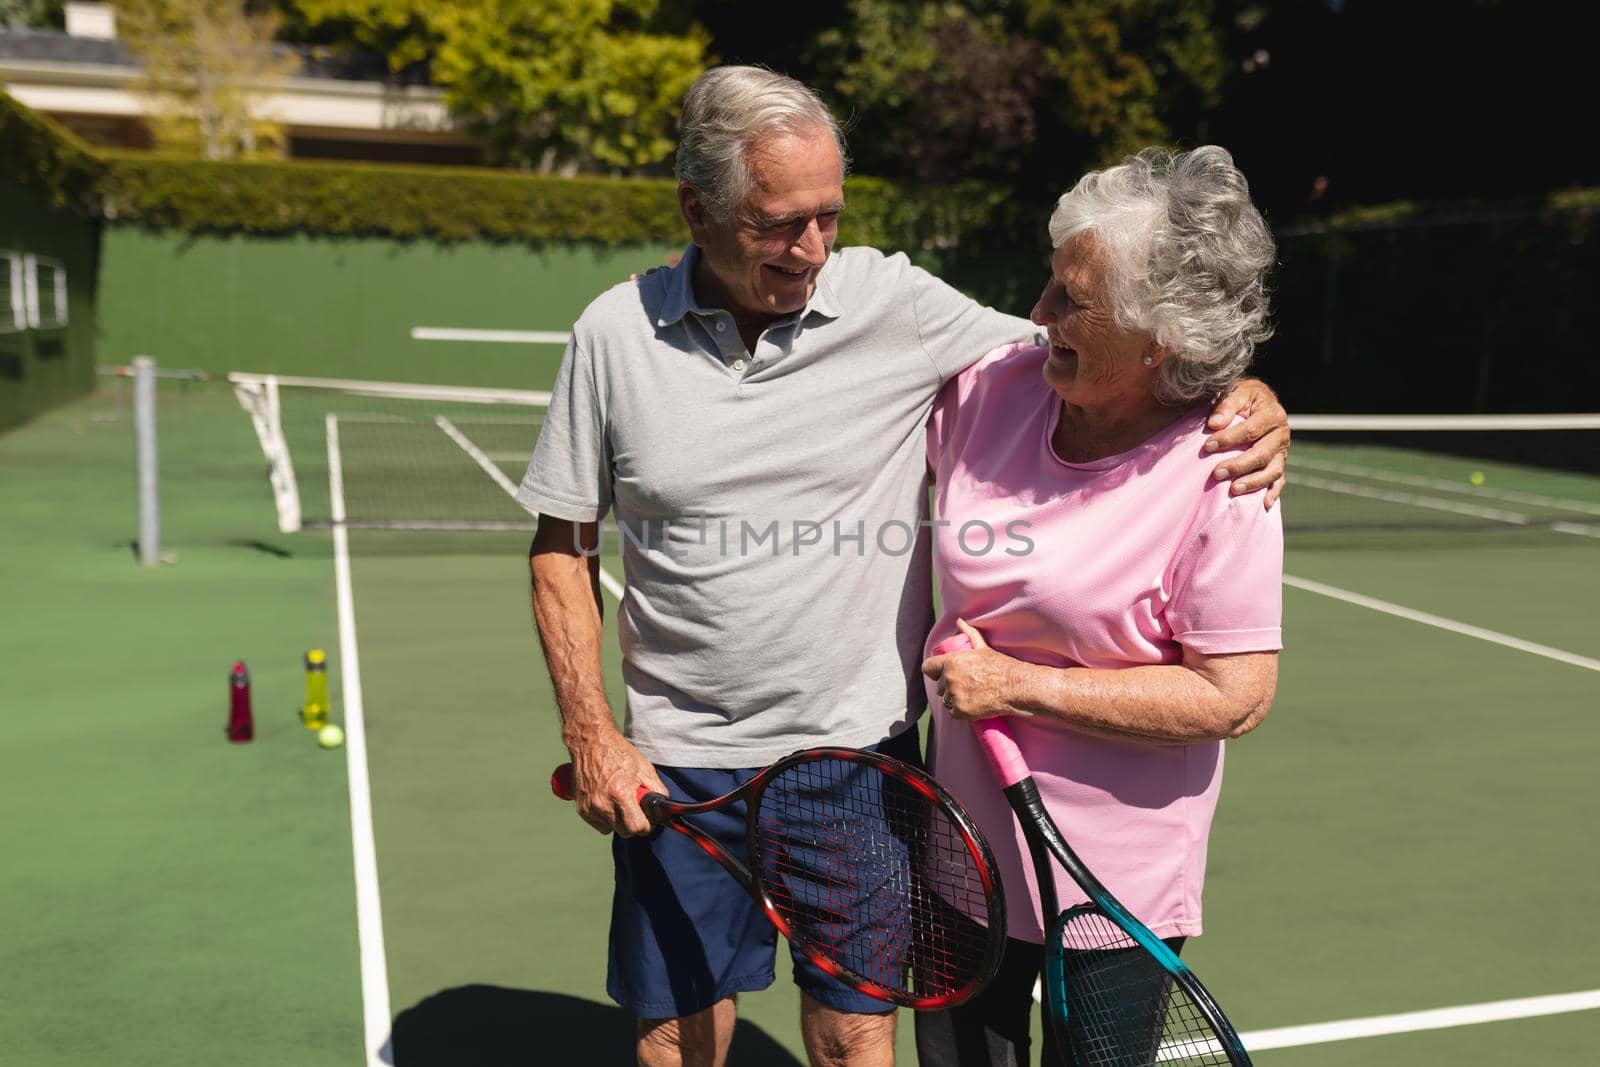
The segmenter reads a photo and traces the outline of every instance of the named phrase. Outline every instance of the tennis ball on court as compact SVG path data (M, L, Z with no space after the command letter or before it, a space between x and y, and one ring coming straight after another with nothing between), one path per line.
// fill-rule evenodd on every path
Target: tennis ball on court
M341 727L336 724L329 724L324 726L318 731L317 738L319 745L326 749L334 749L340 747L344 742L344 732Z
M1468 479L1471 485L1476 486L1482 486L1486 480L1483 471L1472 471Z

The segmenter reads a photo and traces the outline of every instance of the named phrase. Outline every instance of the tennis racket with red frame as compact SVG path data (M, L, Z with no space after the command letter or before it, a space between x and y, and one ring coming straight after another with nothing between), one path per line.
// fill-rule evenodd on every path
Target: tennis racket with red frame
M764 769L737 790L703 803L680 803L640 786L639 803L652 824L684 834L736 878L790 943L823 970L871 998L920 1010L944 1009L965 1002L984 987L1000 964L1006 928L1004 900L987 841L959 803L926 773L883 754L843 748L818 748L795 753ZM692 817L736 804L746 806L748 866L695 824ZM552 792L566 800L573 799L572 766L564 763L552 776Z
M1159 1063L1252 1067L1250 1058L1233 1025L1200 980L1174 950L1132 915L1082 862L1049 815L1006 717L989 717L972 723L981 746L1019 823L1034 866L1046 936L1042 991L1046 1018L1059 1048L1067 1050L1075 1067L1145 1067ZM1058 913L1051 858L1060 864L1086 894L1089 901ZM966 635L956 635L935 646L934 655L947 655L973 648Z

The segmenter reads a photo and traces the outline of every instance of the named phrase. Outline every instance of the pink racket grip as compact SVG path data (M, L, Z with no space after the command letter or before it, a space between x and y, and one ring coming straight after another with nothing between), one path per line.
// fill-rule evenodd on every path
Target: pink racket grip
M982 747L1003 787L1010 787L1031 774L1016 742L1009 723L1002 717L991 717L975 721L973 727ZM933 650L934 655L944 655L973 648L971 642L964 634L958 633L940 642Z
M571 763L563 763L555 769L551 777L551 789L553 794L559 798L571 802L574 798L574 790L573 767ZM641 784L638 789L638 800L641 801L653 791Z

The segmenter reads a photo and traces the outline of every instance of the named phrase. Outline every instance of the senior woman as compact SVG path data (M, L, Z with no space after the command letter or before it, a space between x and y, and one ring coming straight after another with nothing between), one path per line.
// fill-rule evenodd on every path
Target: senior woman
M1273 699L1280 642L1282 539L1280 514L1212 479L1205 421L1211 402L1240 376L1269 329L1263 277L1275 257L1272 239L1227 151L1209 145L1180 155L1153 149L1080 179L1051 215L1051 276L1033 312L1049 346L1011 345L992 352L945 386L928 427L929 462L935 474L941 614L927 642L928 650L960 631L975 647L925 661L932 718L929 758L935 774L969 806L995 851L1008 897L1009 941L1002 972L984 995L959 1009L917 1017L917 1041L922 1067L1027 1064L1032 991L1043 957L1038 898L1023 839L976 743L970 720L1008 715L1048 809L1086 863L1138 917L1175 947L1200 932L1207 839L1221 781L1223 743L1260 723ZM1063 874L1056 887L1063 908L1085 898Z

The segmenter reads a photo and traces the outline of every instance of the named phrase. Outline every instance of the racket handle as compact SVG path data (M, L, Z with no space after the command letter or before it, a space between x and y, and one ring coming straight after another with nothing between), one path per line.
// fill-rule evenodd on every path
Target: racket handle
M574 772L572 763L563 763L554 770L551 777L551 790L556 797L571 802L574 798ZM637 799L641 802L648 796L652 795L652 791L648 787L641 784L638 788Z
M1010 787L1031 774L1017 744L1010 725L1005 717L990 717L973 722L973 727L982 748L1003 787ZM945 655L973 648L971 641L963 634L958 633L939 643L933 650L934 655Z

